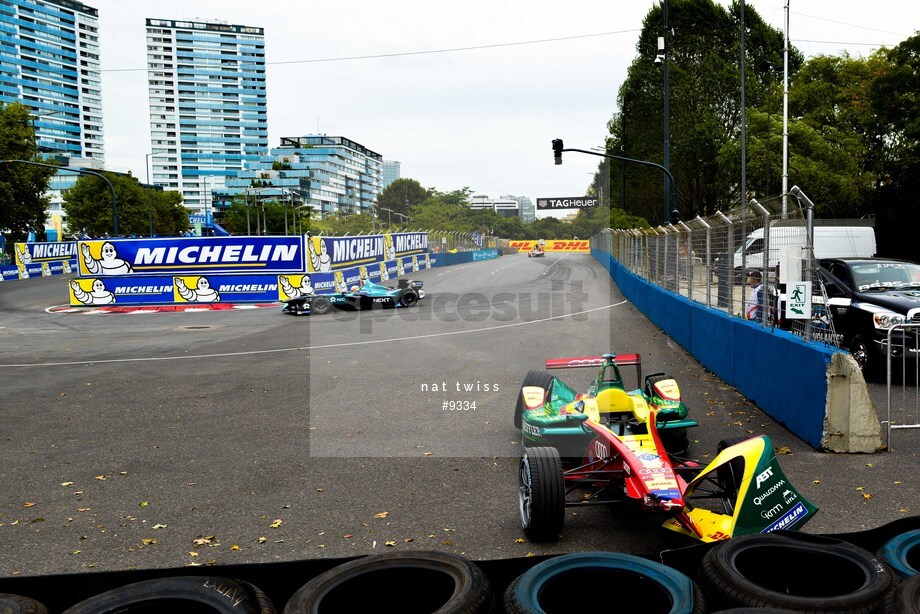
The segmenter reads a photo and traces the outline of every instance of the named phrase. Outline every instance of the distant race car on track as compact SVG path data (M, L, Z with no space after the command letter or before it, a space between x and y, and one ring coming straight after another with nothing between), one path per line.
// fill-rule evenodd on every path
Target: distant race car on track
M345 310L354 310L374 308L410 307L426 296L422 288L424 282L415 280L398 280L398 287L393 287L374 284L365 278L357 285L353 286L346 292L330 294L309 294L284 301L282 312L294 315L307 314L324 314L334 307Z
M546 369L599 367L598 375L584 395L546 371L530 371L523 381L514 414L514 425L520 428L524 451L519 472L519 512L524 533L533 540L555 539L562 531L566 507L633 502L645 511L659 512L667 518L663 527L707 543L743 534L798 529L818 510L793 487L778 464L771 441L766 435L720 441L717 455L706 467L686 458L686 429L697 424L688 418L676 380L659 373L645 378L645 389L626 390L618 367L634 364L641 382L641 358L638 354L622 355L607 354L600 356L549 359Z
M545 257L545 252L543 246L539 245L534 245L534 248L528 252L528 257Z

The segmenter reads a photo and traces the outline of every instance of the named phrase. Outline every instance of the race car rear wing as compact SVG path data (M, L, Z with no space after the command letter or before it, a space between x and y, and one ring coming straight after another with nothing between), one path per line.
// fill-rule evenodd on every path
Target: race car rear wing
M555 369L577 368L592 367L598 367L604 364L608 355L602 356L570 357L546 359L546 370ZM623 354L614 356L614 361L617 366L641 365L641 355L637 353L635 354Z

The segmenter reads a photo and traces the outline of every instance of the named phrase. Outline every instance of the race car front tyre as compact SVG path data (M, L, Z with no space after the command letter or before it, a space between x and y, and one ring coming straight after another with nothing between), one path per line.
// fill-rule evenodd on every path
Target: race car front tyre
M65 610L64 614L92 614L133 611L174 611L205 611L218 613L259 614L273 610L265 610L272 605L265 594L251 584L221 577L201 576L173 576L138 582L107 591L79 603Z
M519 484L519 509L523 531L528 538L534 541L549 541L558 537L563 528L565 512L565 489L562 462L558 451L551 447L534 447L525 449L520 465Z
M400 301L404 307L410 307L414 305L418 302L419 298L415 291L411 290L406 290L401 294Z
M716 481L723 494L721 498L725 513L729 515L733 514L739 490L742 484L742 480L745 467L744 458L738 457L719 467L716 471ZM747 437L735 437L720 440L717 445L717 453L721 452L727 448L747 440Z
M315 314L319 315L327 313L331 307L331 302L328 298L322 297L316 297L312 302L310 308L311 314Z
M892 568L900 578L909 578L920 574L920 529L904 532L887 541L878 552L879 557Z
M636 556L611 552L585 552L556 556L538 564L522 574L510 584L504 595L505 612L516 614L571 611L577 599L577 611L666 612L673 614L699 614L706 611L702 592L689 577L676 570L656 562ZM593 587L598 590L577 590L577 595L573 593L573 587ZM614 596L604 587L619 587Z
M523 392L523 387L534 386L543 388L546 392L547 399L549 399L554 381L554 377L546 371L531 370L526 374L521 386L518 396L514 412L513 423L515 427L520 429L522 425L522 417L524 409Z
M775 532L737 536L717 544L704 555L700 574L709 599L718 607L769 607L805 611L847 613L873 613L896 581L893 573L871 553L845 541L797 532ZM818 569L821 573L807 573Z
M490 612L493 605L493 592L487 578L479 567L465 558L452 554L430 551L406 551L364 557L344 563L308 581L287 602L283 613L292 614L312 612L369 612L385 610L397 612L434 612L476 614Z

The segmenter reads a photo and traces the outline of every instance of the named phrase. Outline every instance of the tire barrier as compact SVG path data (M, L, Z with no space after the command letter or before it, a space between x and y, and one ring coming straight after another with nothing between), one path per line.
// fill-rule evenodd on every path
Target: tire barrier
M886 542L878 552L879 558L892 568L899 577L903 579L909 578L920 574L920 529L912 530L900 534Z
M453 554L423 551L403 551L345 559L308 559L269 563L225 565L208 568L208 576L193 568L130 570L43 576L0 577L0 612L27 614L188 611L272 613L378 611L423 612L508 612L569 612L575 607L591 611L720 613L809 611L814 612L876 612L920 614L920 574L899 583L895 573L871 552L891 551L916 566L914 538L920 529L920 516L912 516L861 532L819 536L794 532L747 535L716 543L700 543L678 538L673 549L638 555L610 552L593 552L475 561Z
M793 532L776 532L736 537L718 544L704 555L701 570L702 582L712 603L724 607L748 607L785 608L801 611L851 613L874 612L896 583L894 574L871 553L849 543L825 537Z
M48 610L43 604L30 598L18 595L8 594L0 594L0 612L7 614L47 614Z
M895 590L891 592L886 600L883 611L887 614L920 614L920 575L916 575L908 580L901 583Z
M504 609L509 614L530 614L569 611L575 605L579 611L599 612L604 611L641 612L645 614L701 614L706 612L703 596L698 586L684 574L661 564L637 556L608 552L588 552L556 556L535 566L514 580L504 594ZM613 594L606 589L610 587L622 587Z
M65 610L64 614L127 614L131 612L184 611L195 606L207 607L209 611L222 614L274 614L275 608L261 590L249 583L216 576L182 576L161 578L136 583L113 589L79 603Z
M284 608L284 614L327 612L364 612L384 609L408 614L443 613L485 614L492 610L493 596L490 583L480 568L460 556L433 551L423 552L402 552L370 556L343 564L309 581L292 596Z

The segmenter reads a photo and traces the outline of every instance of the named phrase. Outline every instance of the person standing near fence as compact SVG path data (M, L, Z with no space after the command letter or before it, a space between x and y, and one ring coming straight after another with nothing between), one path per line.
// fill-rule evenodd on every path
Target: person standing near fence
M763 312L761 295L763 291L763 286L760 271L751 271L748 276L748 283L752 288L751 292L746 305L745 312L745 319L762 321Z

